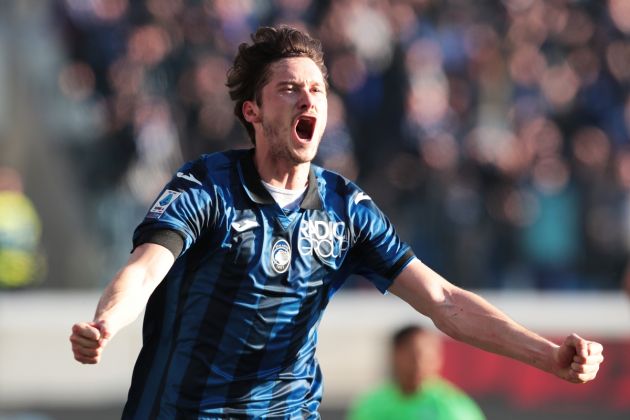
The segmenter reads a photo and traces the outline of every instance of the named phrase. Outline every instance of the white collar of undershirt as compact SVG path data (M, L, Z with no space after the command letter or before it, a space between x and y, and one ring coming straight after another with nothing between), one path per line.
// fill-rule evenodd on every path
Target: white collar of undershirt
M299 206L308 186L305 186L301 189L294 190L277 187L270 184L266 182L261 180L263 185L278 204L282 209L289 210L296 210Z

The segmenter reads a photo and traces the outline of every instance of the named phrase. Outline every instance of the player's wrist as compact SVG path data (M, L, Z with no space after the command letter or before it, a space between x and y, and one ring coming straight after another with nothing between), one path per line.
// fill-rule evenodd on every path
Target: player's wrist
M112 338L115 333L115 330L112 325L107 319L101 318L95 318L92 322L93 327L99 330L100 334L100 340L108 340Z

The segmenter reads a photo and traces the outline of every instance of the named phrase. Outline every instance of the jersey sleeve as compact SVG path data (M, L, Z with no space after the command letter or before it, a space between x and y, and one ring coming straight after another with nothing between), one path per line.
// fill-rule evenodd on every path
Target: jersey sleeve
M186 251L193 244L206 228L211 226L214 220L214 207L215 202L212 183L208 181L207 170L202 160L186 164L178 170L171 180L163 189L148 211L143 220L134 231L133 240L134 249L145 242L157 243L166 247L177 257ZM179 242L174 234L181 238Z
M350 203L350 209L352 220L353 247L352 251L357 264L356 273L366 277L384 294L390 286L393 281L415 256L410 247L400 239L392 224L371 199L368 195L361 191L357 191L353 196Z

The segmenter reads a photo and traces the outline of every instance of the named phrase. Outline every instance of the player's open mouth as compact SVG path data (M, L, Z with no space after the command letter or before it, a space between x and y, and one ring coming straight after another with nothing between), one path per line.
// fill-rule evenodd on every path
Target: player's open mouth
M299 139L304 141L308 141L312 139L314 133L316 118L311 116L303 115L298 118L295 125L295 131Z

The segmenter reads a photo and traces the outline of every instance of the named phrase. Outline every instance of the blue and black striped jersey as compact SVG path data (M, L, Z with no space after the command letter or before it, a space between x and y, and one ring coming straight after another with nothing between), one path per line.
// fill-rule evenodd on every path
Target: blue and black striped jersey
M241 418L245 417L316 418L322 394L321 373L315 357L318 324L329 301L350 274L357 273L369 278L381 292L385 292L395 277L414 257L409 247L400 240L391 224L369 197L351 182L336 174L311 164L308 188L299 209L288 213L277 205L263 185L253 163L253 151L242 150L207 155L182 167L167 185L134 233L134 246L151 240L151 232L175 232L181 239L181 252L167 276L154 292L147 305L143 328L143 346L134 369L131 387L122 418Z

